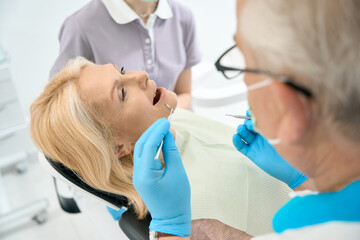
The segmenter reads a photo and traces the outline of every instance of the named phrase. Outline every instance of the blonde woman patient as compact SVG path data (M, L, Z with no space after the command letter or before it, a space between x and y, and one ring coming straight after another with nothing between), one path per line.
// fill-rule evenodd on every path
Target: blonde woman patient
M135 143L145 130L158 119L168 117L170 112L165 103L175 109L177 105L177 97L175 93L156 86L155 82L149 78L145 71L127 71L112 64L96 65L80 56L69 61L63 70L56 74L30 108L32 137L39 150L49 157L75 171L86 183L95 188L127 197L139 218L144 218L148 212L145 205L132 185L132 169L133 165L132 154ZM205 218L217 219L235 228L245 231L254 236L272 231L271 220L275 212L289 199L288 194L292 190L284 184L265 173L234 148L231 141L234 129L228 126L199 116L186 110L176 109L171 121L172 130L175 134L178 148L191 185L192 219ZM94 202L93 209L83 208L90 216L99 210L109 217L105 207ZM121 233L114 220L113 234L106 234L110 239ZM105 218L93 217L98 225L105 225Z

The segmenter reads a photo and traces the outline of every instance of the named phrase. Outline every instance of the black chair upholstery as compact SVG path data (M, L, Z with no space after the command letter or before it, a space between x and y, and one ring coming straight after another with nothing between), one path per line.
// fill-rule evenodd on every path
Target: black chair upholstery
M142 220L138 220L136 216L133 212L129 211L126 211L126 212L122 214L119 220L119 225L121 229L130 240L149 240L149 227L151 219L151 216L148 214L146 218Z
M62 164L58 162L56 162L49 158L45 156L51 166L59 173L69 181L80 188L108 202L109 202L119 208L123 207L127 207L128 203L128 202L126 197L111 193L99 190L92 187L87 184L78 177L74 172L74 171L68 168Z
M149 240L149 227L151 219L150 214L143 220L138 220L135 213L133 212L131 207L128 206L128 201L126 197L119 195L99 190L92 187L87 184L78 177L73 171L62 164L54 161L50 158L45 156L46 160L51 166L54 169L61 175L73 184L91 194L119 208L126 207L129 209L121 215L119 221L119 225L121 229L130 240ZM59 197L60 204L63 209L65 208L67 212L71 213L75 213L80 212L74 200L62 202L61 198ZM58 197L59 195L57 191Z

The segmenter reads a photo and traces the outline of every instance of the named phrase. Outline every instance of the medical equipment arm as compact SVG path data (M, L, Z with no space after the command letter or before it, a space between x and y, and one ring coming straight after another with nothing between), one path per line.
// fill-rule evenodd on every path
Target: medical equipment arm
M154 231L166 233L184 237L190 236L191 226L190 186L184 167L174 140L173 134L169 132L170 124L168 120L164 119L160 119L147 129L137 142L134 151L134 159L133 182L135 188L143 200L149 211L152 217L149 228ZM154 156L164 138L163 149L163 153L165 164L165 168L163 169L159 160L154 160Z
M273 146L269 144L267 140L253 130L252 120L245 119L244 124L239 125L237 129L237 133L233 137L233 143L237 150L244 154L246 156L258 166L270 175L286 183L289 187L293 189L297 187L307 180L307 176L303 175L303 174L293 167L284 159L277 153ZM249 116L248 111L247 114Z

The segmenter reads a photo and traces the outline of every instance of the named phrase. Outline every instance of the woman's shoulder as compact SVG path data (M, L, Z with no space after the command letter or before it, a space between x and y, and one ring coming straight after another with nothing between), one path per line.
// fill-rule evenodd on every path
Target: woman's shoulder
M205 141L210 142L214 144L227 144L232 145L232 136L235 132L235 129L232 127L223 123L204 117L190 111L182 109L176 109L171 120L171 124L177 132L179 131L189 134Z
M198 114L191 111L179 108L175 110L173 115L172 116L172 120L177 123L180 123L184 125L194 125L199 124L215 126L228 130L232 130L231 131L235 130L234 128L228 125L223 123Z

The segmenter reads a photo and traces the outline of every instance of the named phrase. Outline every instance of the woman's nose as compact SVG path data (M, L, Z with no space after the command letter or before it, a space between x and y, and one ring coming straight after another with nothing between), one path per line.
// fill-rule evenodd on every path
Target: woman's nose
M127 71L125 75L126 79L129 83L136 84L141 88L144 89L146 89L148 82L149 78L148 74L144 71Z
M149 78L148 74L144 71L139 71L137 75L137 78L136 78L141 88L142 87L144 89L146 89Z

